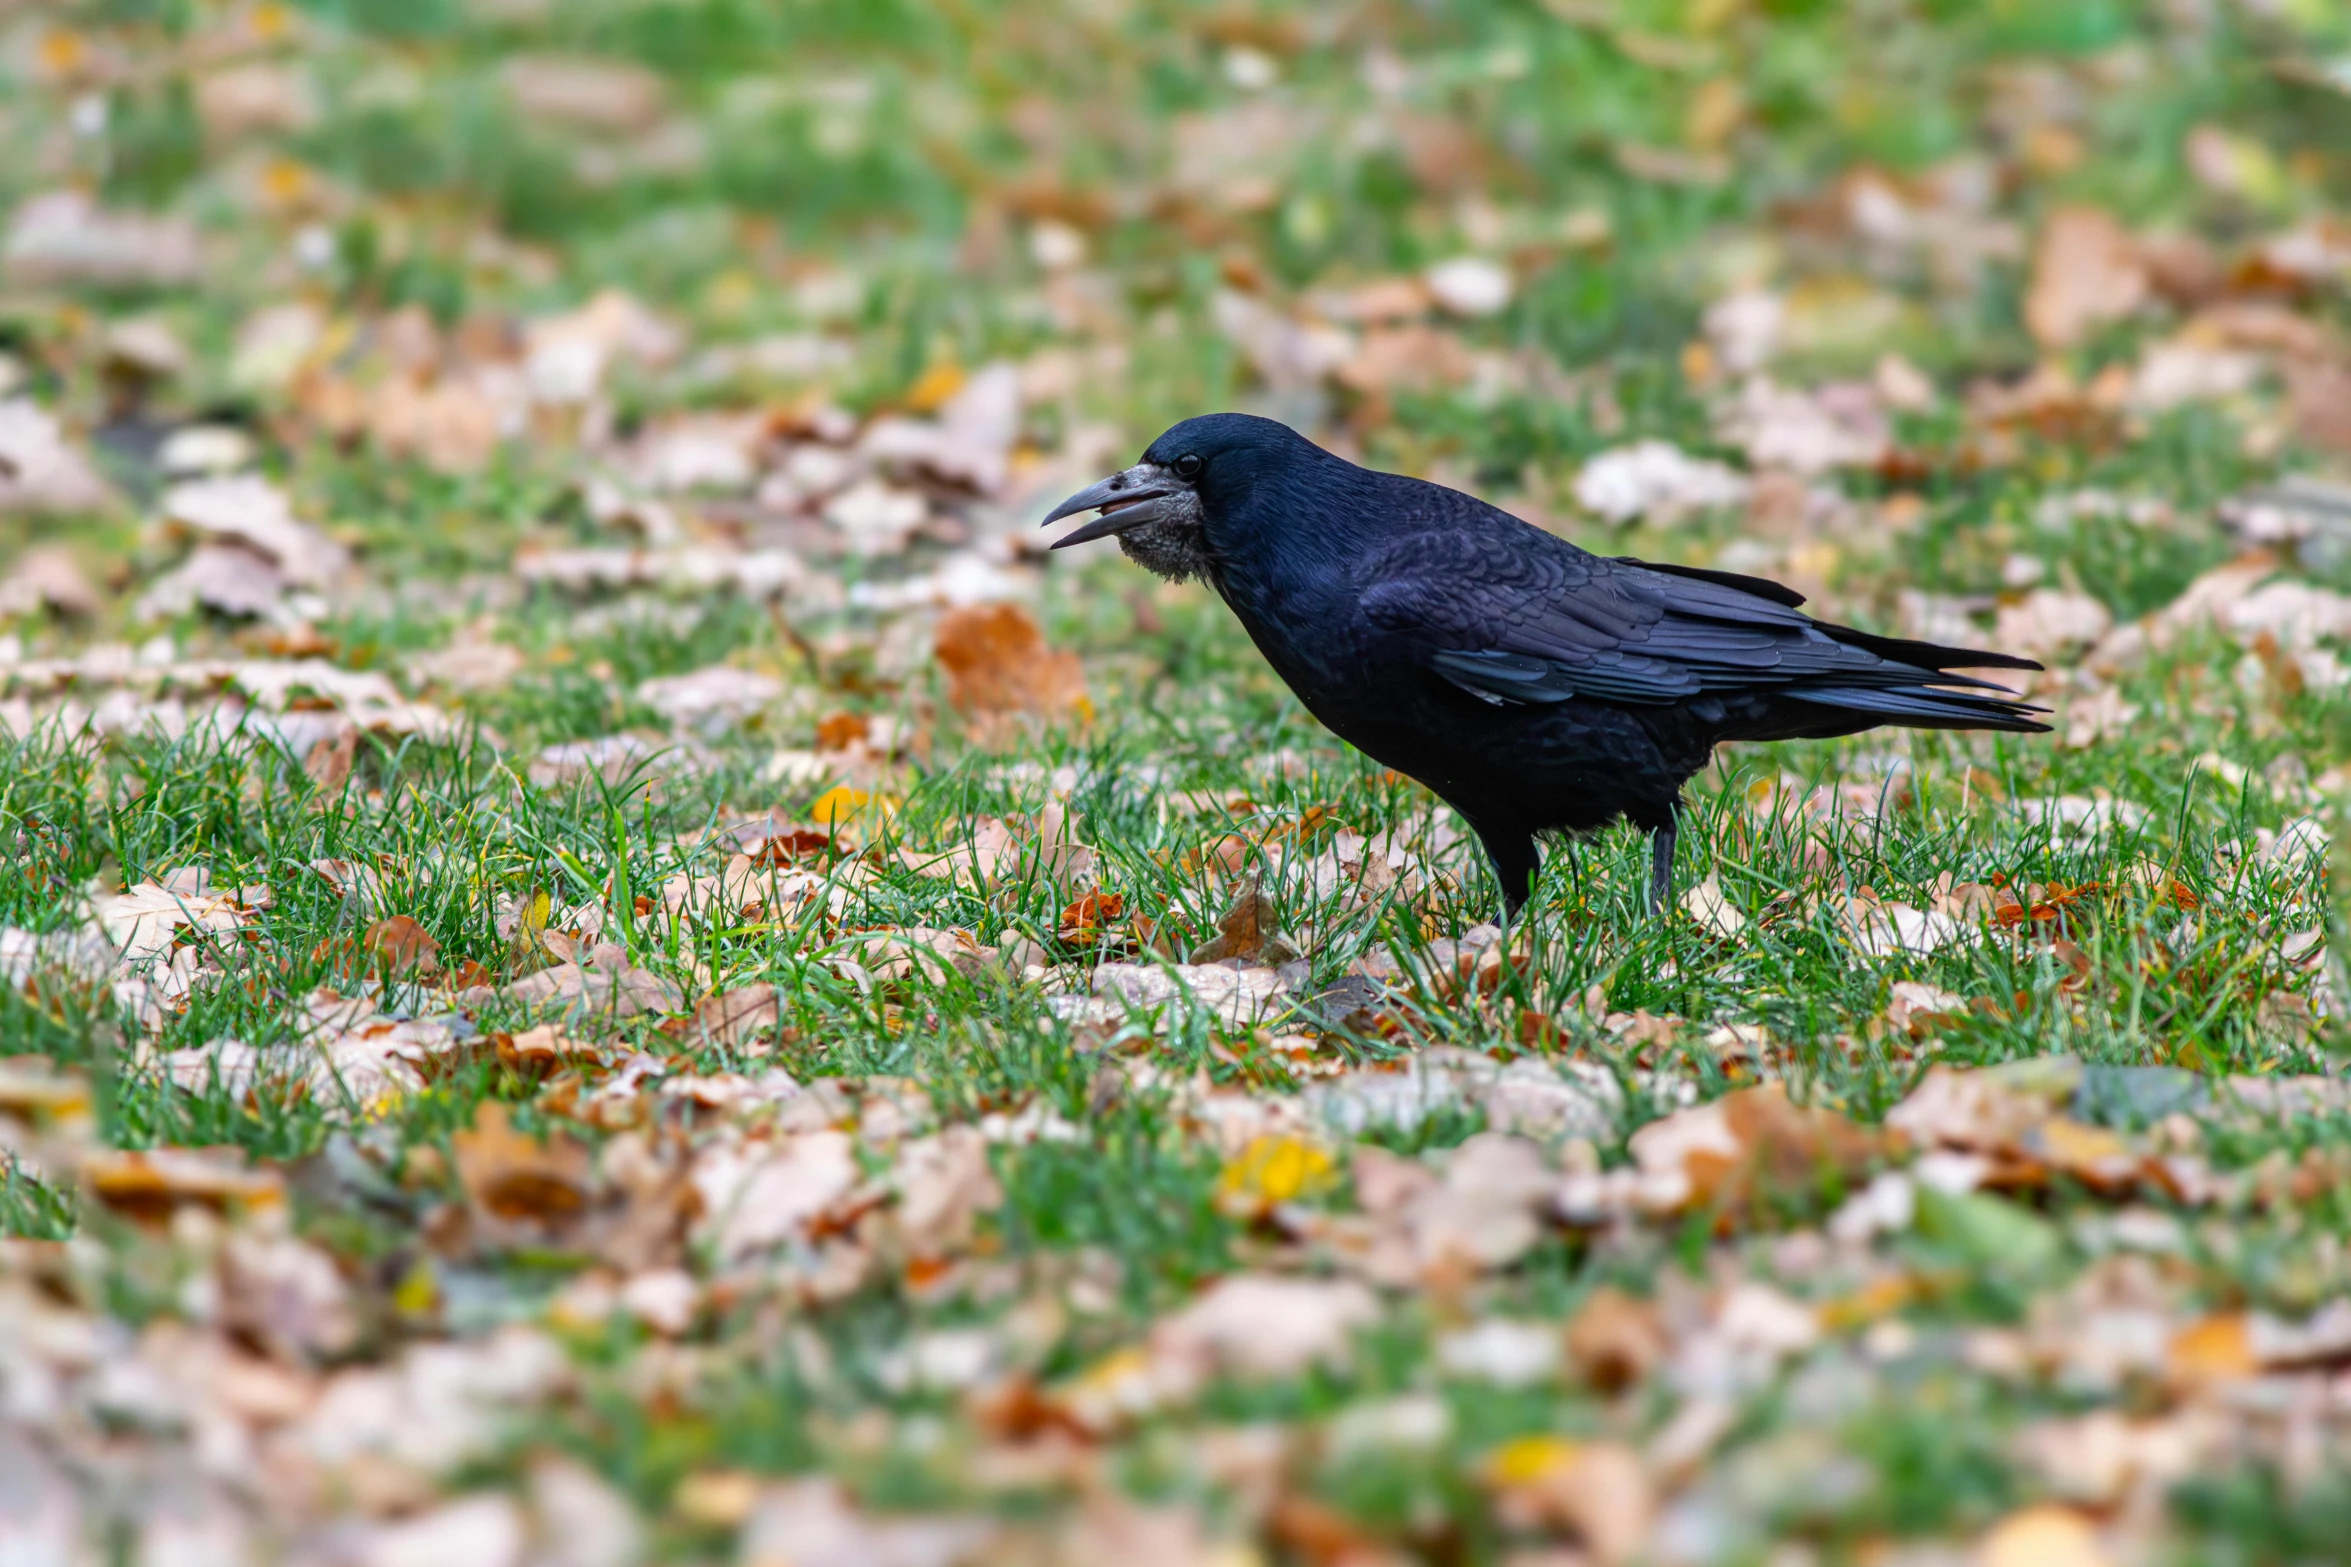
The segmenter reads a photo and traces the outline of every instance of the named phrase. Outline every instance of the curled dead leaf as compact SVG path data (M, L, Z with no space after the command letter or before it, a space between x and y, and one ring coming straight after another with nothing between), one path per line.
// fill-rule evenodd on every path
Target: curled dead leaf
M1600 1392L1614 1394L1640 1382L1667 1353L1669 1346L1662 1317L1654 1304L1604 1284L1590 1294L1569 1321L1565 1334L1569 1357L1583 1377Z
M470 1203L481 1213L498 1220L556 1228L580 1217L588 1201L590 1154L584 1143L560 1131L544 1139L534 1138L514 1126L509 1108L497 1100L486 1100L477 1106L471 1127L453 1134L452 1144L458 1176Z
M1061 911L1056 934L1059 941L1069 946L1091 947L1115 936L1112 929L1124 916L1123 895L1096 891L1086 894L1070 903Z
M160 1148L105 1153L84 1162L80 1174L92 1195L112 1209L143 1220L160 1220L182 1205L195 1204L216 1209L239 1209L273 1206L283 1202L283 1183L274 1171L252 1167L243 1151L232 1148Z

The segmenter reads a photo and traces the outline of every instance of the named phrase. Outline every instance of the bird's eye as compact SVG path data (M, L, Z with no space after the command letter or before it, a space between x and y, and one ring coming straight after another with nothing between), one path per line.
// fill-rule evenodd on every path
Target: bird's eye
M1173 466L1179 476L1187 480L1196 479L1204 467L1203 459L1195 453L1186 453L1179 457Z

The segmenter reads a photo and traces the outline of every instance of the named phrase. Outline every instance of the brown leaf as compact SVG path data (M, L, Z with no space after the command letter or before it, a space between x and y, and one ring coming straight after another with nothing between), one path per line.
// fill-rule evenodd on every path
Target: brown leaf
M780 1019L777 988L772 985L756 985L715 993L701 1000L683 1031L688 1039L704 1039L727 1047L741 1047L776 1029Z
M1890 1026L1914 1039L1921 1039L1954 1026L1967 1010L1965 998L1919 981L1898 981L1893 984L1885 1017Z
M1000 1206L1004 1194L990 1167L986 1141L977 1128L960 1124L907 1144L901 1151L896 1174L899 1202L895 1221L900 1241L915 1258L941 1258L970 1246L979 1215Z
M1050 650L1039 627L1026 610L1014 604L996 604L953 610L940 623L935 644L936 657L948 676L950 705L975 722L1025 715L1048 720L1091 717L1082 670L1074 652Z
M2077 206L2060 209L2045 223L2036 252L2025 307L2026 324L2043 348L2056 349L2074 345L2098 325L2132 315L2149 296L2149 275L2132 238L2111 215L2095 207Z
M1773 1192L1799 1192L1833 1173L1850 1178L1861 1174L1894 1146L1890 1136L1825 1108L1800 1106L1789 1099L1784 1084L1773 1082L1733 1092L1714 1102L1678 1112L1638 1130L1629 1145L1645 1176L1658 1178L1660 1199L1672 1188L1681 1200L1669 1206L1715 1210L1728 1217Z
M816 733L816 747L823 752L843 752L869 745L874 725L870 715L851 712L838 712L826 716L819 721Z
M1219 934L1195 950L1189 960L1196 965L1235 960L1276 967L1297 957L1295 950L1283 940L1276 928L1277 915L1271 900L1265 896L1258 882L1253 879L1219 921Z
M1613 1395L1643 1380L1669 1349L1664 1324L1655 1304L1606 1285L1594 1290L1570 1320L1565 1334L1569 1356L1586 1380L1599 1391Z
M414 457L444 475L477 472L489 462L503 440L499 408L472 380L444 378L427 384L396 375L376 388L368 405L367 428L377 446L388 455Z
M160 1220L182 1205L195 1204L216 1208L269 1206L283 1202L283 1184L273 1170L251 1168L243 1151L232 1148L160 1148L142 1151L108 1152L84 1163L81 1173L92 1194L109 1207L143 1220Z
M1424 323L1371 330L1353 356L1336 368L1334 378L1347 389L1370 396L1396 392L1428 392L1468 381L1475 367L1467 346L1456 334Z
M521 1032L494 1036L499 1060L503 1065L528 1077L542 1078L567 1066L584 1061L601 1065L607 1058L607 1053L598 1045L569 1037L558 1024L548 1023Z
M355 763L358 738L358 726L352 725L333 738L322 738L311 747L304 760L304 772L317 790L323 794L338 793L349 779Z
M1316 1563L1375 1562L1389 1559L1375 1536L1334 1506L1299 1493L1286 1491L1278 1498L1264 1525L1271 1540L1285 1551L1285 1558Z
M292 1237L247 1233L234 1236L223 1250L218 1275L223 1320L249 1340L267 1347L278 1359L298 1363L310 1355L336 1355L349 1349L359 1336L360 1324L348 1292L331 1255Z
M439 971L438 942L414 917L397 915L376 922L370 926L364 939L366 949L396 975L412 973L428 976Z
M576 1219L587 1204L590 1155L584 1143L559 1132L542 1141L513 1128L509 1108L499 1101L486 1100L477 1106L471 1128L453 1134L452 1143L459 1178L472 1205L495 1219L557 1225Z
M2297 434L2314 446L2337 452L2351 452L2351 369L2335 363L2291 364L2287 369L2289 412Z
M1648 1538L1656 1509L1655 1487L1637 1454L1614 1442L1580 1443L1552 1435L1535 1435L1507 1442L1486 1461L1486 1480L1496 1494L1497 1509L1505 1521L1522 1527L1546 1526L1568 1530L1585 1546L1591 1558L1606 1567L1635 1558Z
M72 552L61 546L45 546L26 551L0 581L0 619L11 619L47 610L62 616L84 617L96 613L102 601L82 571ZM4 454L0 452L0 490L14 476Z

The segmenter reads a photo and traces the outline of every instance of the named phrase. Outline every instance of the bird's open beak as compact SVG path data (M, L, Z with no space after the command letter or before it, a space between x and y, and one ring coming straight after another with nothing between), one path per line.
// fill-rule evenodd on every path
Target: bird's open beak
M1050 547L1056 549L1115 535L1157 520L1165 514L1168 500L1177 494L1182 483L1166 467L1146 461L1066 498L1043 519L1043 526L1082 512L1099 509L1102 515L1055 541Z

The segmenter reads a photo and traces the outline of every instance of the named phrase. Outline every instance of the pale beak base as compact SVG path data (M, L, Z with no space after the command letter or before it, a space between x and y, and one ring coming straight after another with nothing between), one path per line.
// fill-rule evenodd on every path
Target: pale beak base
M1102 515L1055 541L1049 548L1056 549L1121 534L1164 518L1181 484L1169 470L1159 464L1144 462L1069 496L1045 516L1042 526L1088 510L1101 510Z

